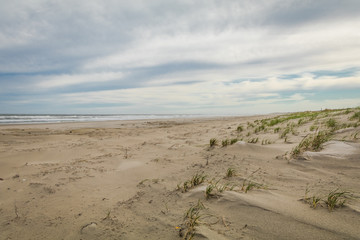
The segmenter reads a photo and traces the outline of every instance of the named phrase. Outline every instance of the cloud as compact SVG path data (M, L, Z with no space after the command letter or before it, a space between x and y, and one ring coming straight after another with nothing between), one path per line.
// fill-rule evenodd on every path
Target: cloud
M310 93L327 92L339 89L345 91L360 89L359 80L360 59L356 53L360 51L359 18L360 5L358 1L321 0L317 1L279 0L263 1L204 1L171 1L159 0L151 1L135 0L130 2L120 1L81 0L77 1L11 1L5 0L0 11L0 78L0 113L5 107L5 103L13 102L15 110L20 112L34 103L42 104L50 109L54 106L65 111L72 107L70 103L78 104L77 110L84 106L104 104L104 109L115 109L113 105L119 106L118 111L148 111L161 108L165 111L183 111L189 109L207 109L232 111L253 101L259 109L263 109L260 104L278 104L285 109L289 109L280 102L308 101ZM51 101L52 97L61 98L66 106Z
M36 87L38 87L44 89L62 87L67 87L69 86L90 83L100 83L110 81L119 80L123 77L123 73L119 72L106 72L104 73L99 73L77 74L72 75L68 74L64 74L52 76L43 77L38 77L39 81Z

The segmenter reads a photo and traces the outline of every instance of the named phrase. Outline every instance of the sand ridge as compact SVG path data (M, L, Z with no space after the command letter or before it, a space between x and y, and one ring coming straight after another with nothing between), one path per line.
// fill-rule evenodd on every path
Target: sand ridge
M188 210L200 203L204 206L198 210L200 220L194 230L194 239L359 239L360 207L360 152L357 120L349 119L358 109L323 111L316 115L310 113L301 117L281 117L276 121L278 115L198 119L116 121L104 122L0 126L0 215L0 239L183 239L188 228L184 216ZM323 200L315 210L304 199L308 196L319 195L324 199L335 188L349 192L345 205L330 212ZM323 131L331 131L331 138L319 152L303 149L299 155L292 156L291 152L305 137ZM207 176L204 182L185 191L177 189L196 174ZM215 183L219 186L225 186L224 190L207 199L205 192L208 186ZM222 146L224 140L236 138L238 142ZM255 187L245 193L244 184L255 183ZM210 138L217 138L218 145L209 147ZM234 169L234 176L226 177L228 168ZM329 119L335 120L335 127Z

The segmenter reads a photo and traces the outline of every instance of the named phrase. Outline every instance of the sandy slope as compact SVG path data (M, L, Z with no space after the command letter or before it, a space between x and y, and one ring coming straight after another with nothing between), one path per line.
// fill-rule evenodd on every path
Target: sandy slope
M286 142L271 130L255 133L247 123L270 116L185 120L111 122L0 126L0 235L0 239L181 239L179 233L185 233L184 214L200 200L205 208L200 211L200 221L193 239L360 239L360 152L359 141L354 133L359 132L360 127L338 130L320 153L306 152L296 158L290 158L289 153L308 133L312 122L298 126L293 134L289 134ZM309 194L324 196L336 188L349 191L351 196L343 207L330 212L323 203L314 210L304 200L305 190L309 188ZM225 191L216 197L206 199L204 192L210 181L235 186L232 190ZM191 178L197 173L204 173L207 177L204 183L185 192L176 189L178 185ZM209 148L209 138L221 139L237 137L244 140L230 146ZM245 192L241 190L244 180L261 184L261 188ZM236 170L236 176L225 178L226 171L230 167ZM334 115L338 122L347 121L349 115ZM239 133L235 130L240 123L245 130ZM255 144L247 142L255 137L261 139ZM264 139L270 140L271 144L262 145ZM320 124L332 115L320 119Z

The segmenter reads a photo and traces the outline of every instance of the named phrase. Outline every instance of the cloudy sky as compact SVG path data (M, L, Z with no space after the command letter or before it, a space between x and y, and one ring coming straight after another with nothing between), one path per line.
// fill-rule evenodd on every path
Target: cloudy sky
M0 0L0 113L192 113L215 114L248 114L295 111L360 106L360 0L355 0L236 0L232 1L190 0L76 0L47 1L35 0Z

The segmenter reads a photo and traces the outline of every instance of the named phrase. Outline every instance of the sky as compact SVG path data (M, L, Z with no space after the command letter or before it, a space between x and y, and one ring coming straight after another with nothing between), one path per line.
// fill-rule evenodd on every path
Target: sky
M360 0L217 0L143 0L58 0L0 0L0 113L59 114L212 114L241 115L354 107L360 106Z

